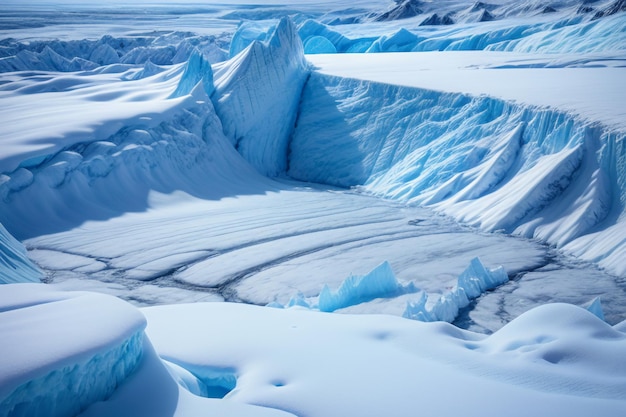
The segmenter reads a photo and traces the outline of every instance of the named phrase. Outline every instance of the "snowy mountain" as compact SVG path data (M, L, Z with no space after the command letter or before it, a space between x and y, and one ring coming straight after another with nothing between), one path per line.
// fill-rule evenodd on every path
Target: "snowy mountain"
M113 2L82 5L48 0L0 5L0 84L0 285L0 326L0 371L0 415L168 416L213 413L224 415L414 415L416 409L436 415L622 415L625 409L626 373L621 357L625 347L626 208L626 17L623 1L370 1L357 7L333 0L251 2L232 0L210 6L194 1L179 5L152 0L121 8ZM485 391L500 399L485 402Z

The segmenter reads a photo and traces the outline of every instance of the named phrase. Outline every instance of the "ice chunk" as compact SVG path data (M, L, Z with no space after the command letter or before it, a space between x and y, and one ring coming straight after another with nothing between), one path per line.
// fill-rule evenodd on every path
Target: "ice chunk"
M12 284L0 287L0 333L7 342L0 345L0 416L29 415L68 416L77 414L91 404L106 399L135 369L141 360L143 349L145 318L137 309L116 298L94 293L62 293L42 284Z
M303 47L293 22L284 17L266 42L254 41L238 55L230 60L215 66L215 91L212 98L217 113L223 125L225 134L237 148L240 154L261 173L274 176L284 172L287 166L287 157L288 143L294 125L303 84L308 74L307 64L304 58Z
M498 267L493 269L489 269L484 266L479 258L473 258L466 270L461 273L458 279L457 285L450 291L440 296L428 310L427 305L427 299L424 292L418 301L408 303L402 317L423 321L438 321L453 322L458 315L460 309L468 306L471 300L477 298L485 292L505 283L508 282L508 277L503 267Z
M14 238L4 227L0 222L0 284L6 284L24 282L39 282L43 275L42 271L29 259L26 250L23 245Z
M597 317L604 321L605 319L604 313L602 308L601 301L600 297L595 297L587 308L587 310L594 314Z
M389 263L385 261L366 275L362 276L351 276L346 279L336 291L332 291L328 286L324 286L319 296L318 307L320 311L327 312L331 312L335 310L369 301L375 298L387 297L391 297L406 293L413 292L417 290L413 283L410 283L405 286L398 282L393 272Z

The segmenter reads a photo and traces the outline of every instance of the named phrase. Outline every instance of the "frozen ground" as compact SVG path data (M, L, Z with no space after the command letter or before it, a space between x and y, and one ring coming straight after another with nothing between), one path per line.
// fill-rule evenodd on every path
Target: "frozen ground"
M492 4L465 2L371 1L357 7L332 0L254 4L230 0L214 6L138 3L122 10L113 2L84 5L47 1L0 5L0 283L44 281L48 286L25 284L0 286L2 337L14 341L1 356L18 367L1 372L0 399L7 410L32 409L85 410L88 404L112 396L86 409L85 415L198 415L208 407L222 415L403 415L419 409L442 414L622 415L624 411L623 339L626 293L626 46L624 2L496 2ZM34 340L54 338L55 330L45 317L72 317L70 341L34 353ZM51 381L65 380L90 392L87 404L60 395ZM100 385L79 382L118 358L127 361ZM106 315L113 309L123 327L80 339ZM116 296L138 306L148 319L147 337L142 343L138 310L111 297L67 290L87 290ZM143 401L147 392L160 393L156 402ZM42 402L24 401L34 389ZM416 323L439 319L457 325ZM109 381L125 381L115 392ZM485 391L501 400L484 401Z

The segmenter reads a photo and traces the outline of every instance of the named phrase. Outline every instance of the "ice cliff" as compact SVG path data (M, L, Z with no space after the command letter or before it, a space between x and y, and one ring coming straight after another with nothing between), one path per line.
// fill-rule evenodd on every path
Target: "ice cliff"
M304 88L298 121L290 145L289 175L299 180L331 184L346 187L362 185L365 190L384 197L430 206L456 217L460 221L491 231L501 231L544 240L580 257L597 263L616 274L626 273L623 262L626 234L623 221L626 196L626 162L625 133L549 109L511 103L497 99L431 91L342 78L313 73Z

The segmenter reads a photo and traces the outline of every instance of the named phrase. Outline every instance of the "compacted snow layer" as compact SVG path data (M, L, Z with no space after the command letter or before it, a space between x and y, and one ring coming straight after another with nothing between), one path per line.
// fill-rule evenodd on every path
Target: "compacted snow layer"
M0 347L0 416L23 416L36 415L59 416L75 415L93 403L107 398L135 369L141 358L143 350L143 332L145 320L141 313L129 305L116 298L93 293L60 292L42 284L11 284L2 286L0 293L0 332L3 342Z

